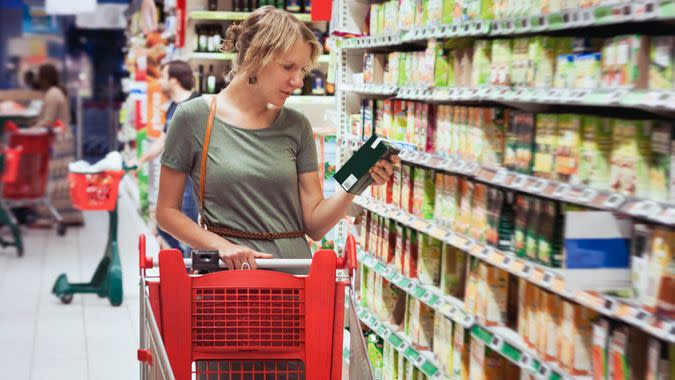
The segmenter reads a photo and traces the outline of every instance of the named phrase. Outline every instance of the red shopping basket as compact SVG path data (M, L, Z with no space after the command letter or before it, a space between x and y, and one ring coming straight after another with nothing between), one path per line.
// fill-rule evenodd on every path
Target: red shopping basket
M6 199L27 199L40 198L45 196L48 177L49 162L50 154L50 148L54 137L52 132L46 129L40 128L20 130L10 133L9 144L10 149L17 149L18 155L17 172L22 175L17 175L16 181L11 182L7 182L3 188L3 197Z
M159 282L149 287L152 306L174 377L179 380L194 378L204 379L339 380L342 375L342 347L344 319L344 302L346 282L337 280L336 269L352 264L354 258L345 260L336 257L334 250L317 251L312 258L309 275L305 277L265 270L247 270L225 271L190 277L187 273L182 255L178 250L165 250L159 253ZM145 259L142 247L140 262L142 268L152 268L153 262ZM152 362L144 350L139 350L139 359Z
M68 178L72 203L75 208L82 210L104 210L111 211L115 209L116 205L120 181L124 175L124 171L108 171L96 173L78 173L70 172Z

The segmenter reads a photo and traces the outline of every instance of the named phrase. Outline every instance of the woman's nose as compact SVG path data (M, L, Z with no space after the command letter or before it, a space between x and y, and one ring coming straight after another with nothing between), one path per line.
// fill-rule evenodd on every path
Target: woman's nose
M290 84L295 87L299 87L303 85L304 77L304 75L302 71L292 76Z

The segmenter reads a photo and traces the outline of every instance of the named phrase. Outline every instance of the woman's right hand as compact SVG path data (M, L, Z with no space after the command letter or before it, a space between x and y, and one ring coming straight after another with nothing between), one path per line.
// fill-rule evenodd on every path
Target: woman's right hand
M257 269L255 259L268 259L273 258L273 255L256 251L250 248L243 246L232 244L227 247L218 249L220 258L227 266L229 270L235 270L242 269L242 265L247 262L251 269L253 270Z

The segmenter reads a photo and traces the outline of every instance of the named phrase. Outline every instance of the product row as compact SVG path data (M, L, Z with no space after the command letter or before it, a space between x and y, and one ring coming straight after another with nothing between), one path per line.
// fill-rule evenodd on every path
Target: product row
M638 223L634 224L605 212L582 211L568 205L512 193L461 180L458 184L461 191L457 197L447 191L442 195L444 207L436 207L435 223L471 238L480 243L488 245L533 263L563 269L567 290L613 290L628 297L648 311L664 318L675 318L675 231L666 228ZM401 273L426 285L439 286L444 293L458 297L462 294L463 282L457 282L457 273L462 273L466 254L451 245L377 214L367 213L361 227L361 246L386 263L392 263ZM440 264L447 258L461 266L459 270ZM440 205L441 197L437 195L436 206Z
M620 2L613 0L572 0L556 1L534 0L519 1L513 0L500 0L496 1L482 0L392 0L379 3L371 4L367 25L367 32L373 36L396 33L403 31L430 26L452 24L472 20L500 20L518 17L537 16L542 16L563 11L569 11L604 5L615 5Z
M294 13L311 13L311 0L208 0L208 10L213 11L217 11L227 9L231 9L235 12L252 12L258 8L261 7L270 5Z
M228 85L226 82L223 75L216 75L214 71L214 65L210 64L208 72L205 72L203 64L198 66L198 70L195 74L195 90L203 94L215 94L219 92ZM293 95L312 95L316 96L323 95L334 95L334 85L326 83L326 78L324 73L317 69L313 69L304 80L303 86L294 90Z
M670 379L675 357L675 346L650 337L645 332L605 318L594 311L569 301L471 257L462 262L445 254L443 262L444 270L449 264L455 271L458 266L467 271L452 274L450 282L456 287L465 286L463 297L466 310L476 315L478 324L484 327L505 327L520 336L521 341L542 360L556 365L572 376L591 376L595 379ZM420 350L432 350L447 376L457 379L483 379L522 378L508 371L508 362L500 353L485 350L483 342L471 336L470 332L419 300L411 296L365 266L360 266L361 304L380 320L387 322L410 339L414 347ZM397 363L383 363L383 379L396 379L388 376Z
M416 150L454 159L476 162L489 167L502 167L524 174L530 174L542 178L561 181L574 185L586 185L598 190L605 190L660 201L673 201L675 186L672 182L673 130L673 122L612 118L573 114L537 114L501 108L437 105L410 101L363 100L360 113L350 115L351 135L367 138L373 133L391 140L414 146Z
M612 89L637 89L672 90L674 85L675 36L650 36L628 35L604 39L541 36L510 39L482 40L452 39L445 41L429 40L426 50L417 52L369 53L364 54L363 74L355 74L354 83L360 82L403 86L471 87L494 86L513 86L533 88Z
M223 29L223 25L220 23L201 23L195 25L195 31L193 37L193 48L195 52L206 53L216 53L221 51L222 36L224 36ZM317 27L312 27L311 30L323 48L323 53L326 54L330 51L327 41L329 36L327 31L324 31Z

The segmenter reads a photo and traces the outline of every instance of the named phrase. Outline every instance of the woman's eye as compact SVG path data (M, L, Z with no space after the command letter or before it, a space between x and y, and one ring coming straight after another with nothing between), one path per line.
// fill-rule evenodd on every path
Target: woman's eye
M293 65L283 65L283 68L286 70L291 70L293 67Z

